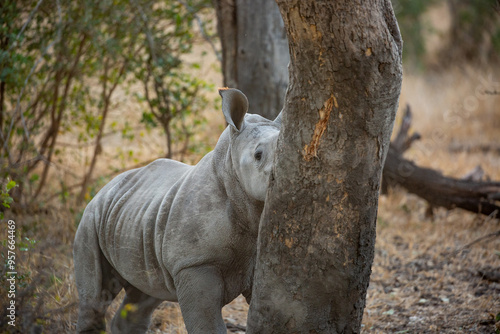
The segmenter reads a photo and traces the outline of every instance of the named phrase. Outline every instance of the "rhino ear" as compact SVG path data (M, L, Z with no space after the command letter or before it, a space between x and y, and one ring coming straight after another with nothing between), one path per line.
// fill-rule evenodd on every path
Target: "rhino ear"
M282 123L282 119L283 111L282 109L276 118L275 118L273 122L278 126L281 127Z
M234 128L235 130L240 131L244 124L244 117L248 110L249 103L247 98L240 90L232 88L220 88L219 93L222 98L222 109L226 122Z

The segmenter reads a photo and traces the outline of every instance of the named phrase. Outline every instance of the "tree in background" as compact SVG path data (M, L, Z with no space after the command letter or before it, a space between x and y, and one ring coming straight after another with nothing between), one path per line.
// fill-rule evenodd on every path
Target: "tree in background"
M66 147L59 142L62 135L72 136L79 145L94 147L82 176L76 171L66 170L76 181L80 191L79 200L83 200L90 185L97 161L103 150L103 139L114 95L118 87L124 90L136 82L142 83L144 93L137 96L144 106L143 121L148 126L160 125L167 135L165 156L172 156L172 142L184 142L186 147L200 118L198 112L207 104L199 93L207 84L186 74L186 67L180 58L190 52L196 39L193 29L197 14L209 5L209 0L175 1L159 2L151 0L121 1L105 1L87 0L78 2L65 0L49 1L19 1L5 0L0 5L2 25L0 29L0 180L15 179L19 186L12 190L12 196L16 202L26 206L40 200L40 195L46 187L51 169L65 170L65 161L60 158ZM127 119L113 130L122 131L124 138L132 138ZM61 181L61 194L67 194L68 186Z
M449 40L441 52L443 63L450 62L457 62L462 61L484 65L494 63L500 62L500 2L497 0L447 0L452 20Z
M482 65L498 63L500 51L500 5L498 0L424 0L420 1L404 0L392 0L394 8L405 44L403 55L406 64L412 67L422 67L425 63L425 35L434 34L432 25L424 19L424 15L436 5L446 3L450 14L451 22L450 30L444 38L439 54L439 65L444 66L466 63Z
M440 0L422 0L418 1L406 0L391 0L398 22L401 32L402 37L404 41L403 58L406 65L410 64L414 67L419 67L423 65L423 58L426 52L425 45L424 36L428 29L429 29L423 21L422 17L430 6L438 2Z
M281 17L273 1L260 0L256 1L236 0L213 0L218 19L218 30L222 47L222 70L224 78L224 86L237 87L248 94L254 112L273 120L282 108L288 80L287 66L289 61L288 47ZM500 6L495 4L498 0L464 1L447 0L452 20L450 30L449 41L444 44L440 53L441 62L445 65L455 64L464 61L480 62L483 60L494 61L500 52ZM444 0L425 0L421 1L405 0L392 0L392 2L404 42L403 57L406 65L411 68L424 68L426 55L425 36L434 32L432 28L423 16L434 6L446 1Z
M274 119L282 108L285 94L288 84L288 73L286 69L289 62L288 44L281 16L274 1L266 0L249 1L245 0L215 0L214 3L218 18L218 30L222 47L222 70L224 78L224 85L230 87L237 87L246 94L251 102L251 112L259 114L269 119Z

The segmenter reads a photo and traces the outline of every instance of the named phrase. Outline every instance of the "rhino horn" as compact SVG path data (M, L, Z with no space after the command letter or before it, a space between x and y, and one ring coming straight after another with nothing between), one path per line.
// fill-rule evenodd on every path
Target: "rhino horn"
M226 122L230 125L236 130L239 131L242 129L244 121L244 117L248 110L249 103L247 98L240 90L232 88L220 88L219 93L222 98L222 109Z

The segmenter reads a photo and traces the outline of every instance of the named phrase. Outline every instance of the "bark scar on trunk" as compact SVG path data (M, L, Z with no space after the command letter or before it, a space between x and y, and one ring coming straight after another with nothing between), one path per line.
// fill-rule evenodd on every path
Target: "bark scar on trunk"
M305 145L303 155L304 160L309 161L316 157L317 157L317 151L319 147L320 140L324 133L327 128L330 115L333 109L333 107L338 108L338 104L335 97L332 93L331 96L324 104L324 107L319 110L320 120L316 123L314 132L311 141L309 145Z

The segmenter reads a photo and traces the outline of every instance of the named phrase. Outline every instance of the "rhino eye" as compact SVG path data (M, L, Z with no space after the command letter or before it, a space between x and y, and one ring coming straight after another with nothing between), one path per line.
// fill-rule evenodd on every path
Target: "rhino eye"
M257 151L256 153L255 151L254 158L258 161L260 161L262 158L262 153L261 151Z

